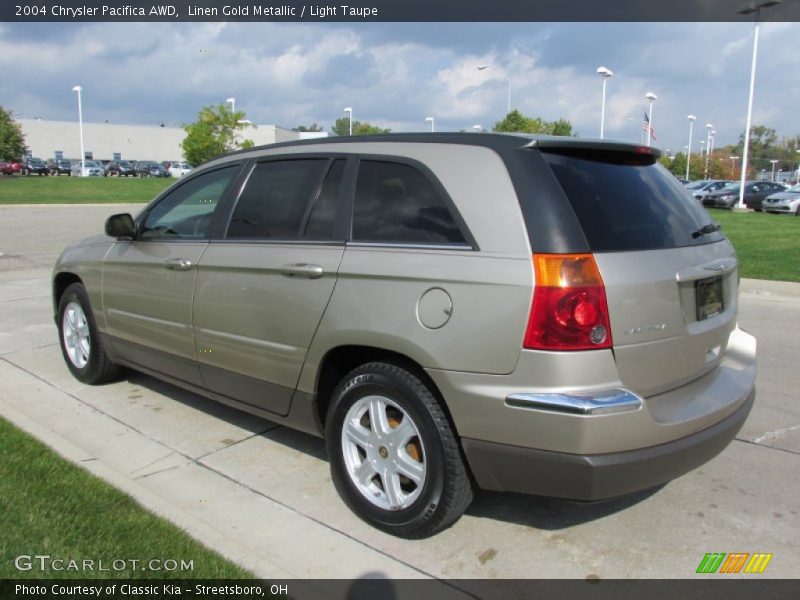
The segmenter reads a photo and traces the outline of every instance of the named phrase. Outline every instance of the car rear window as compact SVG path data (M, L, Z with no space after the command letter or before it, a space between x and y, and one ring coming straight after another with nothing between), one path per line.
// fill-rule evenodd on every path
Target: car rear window
M650 155L598 150L548 148L542 151L542 155L556 177L579 221L592 251L601 252L661 249L698 245L723 240L724 236L719 232L697 234L698 230L711 222L711 218L680 182Z

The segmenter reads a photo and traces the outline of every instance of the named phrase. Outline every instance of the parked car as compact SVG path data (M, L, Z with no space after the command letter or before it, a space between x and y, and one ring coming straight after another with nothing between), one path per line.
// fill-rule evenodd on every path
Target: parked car
M111 161L105 166L105 176L116 176L120 177L136 176L135 168L129 161L123 160Z
M772 194L785 189L779 184L761 181L746 181L745 185L744 202L747 207L760 212L763 200L768 196ZM731 209L739 202L740 182L734 182L729 184L720 190L702 196L702 204L707 207L726 208Z
M140 177L169 177L169 172L159 163L155 161L144 160L136 162L136 175Z
M701 200L704 196L722 189L731 182L726 180L698 180L686 184L686 188L697 200Z
M23 165L20 161L2 161L0 164L0 172L4 175L11 175L19 173L22 171Z
M47 166L50 174L55 175L60 175L65 174L69 176L72 174L72 165L71 161L63 159L52 159L47 162Z
M51 174L46 164L42 159L30 157L23 159L21 174L28 175L36 174L40 176L44 175L45 176Z
M737 326L738 268L733 246L676 179L658 163L659 150L625 144L565 137L428 133L335 138L276 144L231 154L204 164L160 194L136 218L121 213L108 218L105 233L64 250L53 271L54 312L65 364L78 380L95 385L118 377L120 366L133 368L273 421L325 437L333 482L345 503L367 522L394 535L415 538L434 534L456 521L472 500L472 482L485 489L595 501L655 486L701 465L726 447L745 421L755 398L756 340Z
M99 177L103 176L105 172L101 162L96 160L83 160L83 168L80 160L72 162L72 172L74 176Z
M180 178L186 175L192 171L192 167L188 163L184 162L180 162L176 161L171 163L169 170L170 175L175 178Z
M800 184L798 184L784 191L775 193L767 197L764 201L762 207L764 211L778 214L782 213L800 215Z

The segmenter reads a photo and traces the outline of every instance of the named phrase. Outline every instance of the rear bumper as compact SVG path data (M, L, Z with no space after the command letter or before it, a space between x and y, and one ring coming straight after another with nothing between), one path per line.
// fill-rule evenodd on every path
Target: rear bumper
M546 451L464 438L462 442L464 451L478 485L485 490L516 492L580 500L602 500L649 488L673 479L696 468L720 453L730 442L743 425L754 403L755 393L753 388L743 404L723 420L708 428L680 439L655 446L623 452L589 455L580 455Z

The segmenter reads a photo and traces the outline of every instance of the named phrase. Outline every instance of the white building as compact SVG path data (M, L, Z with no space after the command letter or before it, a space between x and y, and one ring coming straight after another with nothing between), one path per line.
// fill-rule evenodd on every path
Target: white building
M182 128L83 122L85 158L99 160L140 160L173 161L183 159L181 144L186 134ZM38 119L19 119L26 143L32 156L46 160L51 158L80 159L80 142L78 121L50 121ZM327 136L326 132L312 133L300 133L274 125L259 125L245 129L242 137L253 140L256 145Z

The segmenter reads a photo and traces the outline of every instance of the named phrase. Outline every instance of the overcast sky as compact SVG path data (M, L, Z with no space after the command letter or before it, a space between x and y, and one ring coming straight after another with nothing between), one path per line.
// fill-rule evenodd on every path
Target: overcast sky
M583 138L599 136L601 81L595 70L601 64L615 71L607 86L606 138L639 141L648 90L658 95L653 121L660 147L679 151L688 142L688 113L696 114L694 150L705 136L705 123L715 124L718 146L736 142L745 125L753 33L752 24L730 23L649 24L481 23L452 24L242 23L0 23L0 104L24 119L78 120L73 85L82 85L84 121L178 126L193 121L200 107L233 97L252 122L290 127L316 122L328 129L346 106L353 106L354 118L399 131L421 131L429 127L424 117L435 116L437 131L469 129L476 123L488 128L506 113L508 76L511 80L513 108L549 120L566 117ZM800 23L766 23L761 28L753 123L774 127L783 136L800 134ZM477 71L478 64L489 64L489 70Z

